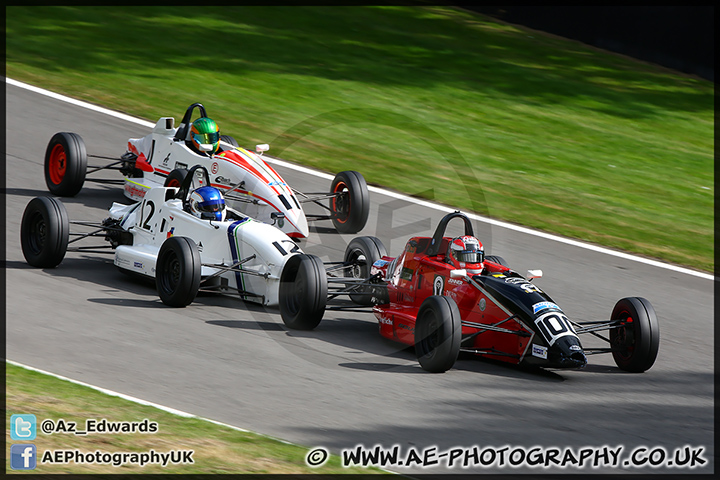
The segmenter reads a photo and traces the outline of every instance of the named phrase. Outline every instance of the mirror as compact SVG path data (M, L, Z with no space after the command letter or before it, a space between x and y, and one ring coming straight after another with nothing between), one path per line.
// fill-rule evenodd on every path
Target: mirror
M467 271L464 269L457 269L455 270L451 270L450 273L450 277L453 278L463 278L467 276Z
M264 152L269 150L269 144L260 144L256 145L256 152L260 154L261 154Z
M531 280L536 278L540 278L544 275L543 274L542 270L528 270L526 278L529 280Z

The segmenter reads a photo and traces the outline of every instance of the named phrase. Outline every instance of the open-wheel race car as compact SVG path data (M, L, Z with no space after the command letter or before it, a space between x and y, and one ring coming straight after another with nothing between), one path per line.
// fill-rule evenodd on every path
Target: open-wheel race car
M173 117L163 117L158 120L151 133L141 138L128 139L127 152L118 158L88 154L83 140L77 133L61 132L54 134L47 147L44 165L45 179L49 191L56 196L74 196L80 192L86 180L106 184L124 184L124 194L134 201L142 200L151 188L159 186L179 187L192 165L203 165L211 174L211 185L223 191L228 204L236 210L259 221L275 225L291 237L304 238L309 234L308 221L331 220L339 233L357 233L365 226L369 212L369 194L365 178L357 171L344 171L337 174L331 184L329 192L303 193L291 188L275 170L263 159L263 153L269 149L268 144L256 145L256 153L240 147L235 139L227 135L219 135L217 124L208 118L203 104L195 103L188 107L179 126L175 129ZM124 176L124 180L96 178L95 173L107 170L117 170ZM323 209L323 214L305 214L303 203L311 203ZM88 166L88 157L111 162L101 166ZM197 110L199 117L193 121L192 117Z
M53 268L60 264L68 251L114 254L114 264L123 271L154 278L159 296L165 305L183 307L191 303L199 291L234 294L245 300L269 306L277 305L280 276L288 260L303 252L293 240L276 227L257 221L225 205L219 190L209 186L210 180L207 170L201 166L193 166L179 187L154 187L148 190L142 200L131 205L113 203L108 217L100 222L70 220L63 203L53 197L36 197L26 206L21 223L21 247L27 262L34 267ZM77 245L99 238L106 240L100 245Z
M346 249L344 261L322 273L316 260L300 255L293 259L293 266L284 271L280 286L280 308L283 320L288 327L300 329L313 329L320 323L325 309L355 309L359 307L335 306L325 301L347 293L355 304L372 306L382 336L407 345L413 345L422 368L431 372L444 372L454 365L460 351L515 364L559 369L584 367L590 354L611 353L618 367L628 372L644 372L653 365L659 349L659 326L654 309L646 299L638 297L623 298L616 303L608 320L581 322L570 320L556 303L531 281L543 274L538 270L529 270L526 278L510 269L503 257L485 255L482 246L474 237L471 221L463 213L455 212L447 215L440 221L432 237L414 237L409 239L403 252L396 258L388 257L380 239L365 236L353 239ZM464 221L464 236L456 238L444 237L447 225L452 218ZM579 339L580 334L589 334L608 342L605 348L583 348ZM313 297L299 294L312 289ZM344 276L334 276L333 271L342 272ZM600 331L608 331L608 337L601 335Z

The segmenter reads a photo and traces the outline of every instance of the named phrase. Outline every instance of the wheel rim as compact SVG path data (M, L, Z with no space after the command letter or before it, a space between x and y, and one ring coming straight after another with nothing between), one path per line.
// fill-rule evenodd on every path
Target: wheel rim
M67 159L64 147L60 144L56 144L53 148L50 155L49 164L49 173L52 183L57 185L61 183L66 173L67 165Z
M30 223L29 240L29 244L31 249L34 254L39 254L45 245L47 233L47 226L44 218L40 213L36 213L33 217Z
M350 209L350 205L347 185L341 181L335 186L333 193L335 195L332 200L332 209L335 215L335 219L340 223L345 223L349 217Z
M350 259L351 265L349 268L349 276L356 278L364 278L363 273L363 267L367 268L367 260L360 250L356 250L351 252Z
M634 327L635 324L629 312L622 312L620 318L622 320L623 326L615 329L615 333L612 347L619 358L627 361L631 359L634 353L635 348Z
M167 187L171 187L178 188L181 186L179 181L176 179L172 179L168 181Z
M177 256L174 252L169 252L166 258L167 258L163 272L162 279L163 289L170 294L174 293L180 281L181 269L179 260Z

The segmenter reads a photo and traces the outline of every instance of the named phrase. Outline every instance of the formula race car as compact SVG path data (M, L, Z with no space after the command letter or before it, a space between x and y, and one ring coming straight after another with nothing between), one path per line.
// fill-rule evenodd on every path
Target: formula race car
M58 196L75 196L82 188L87 176L103 170L119 170L125 180L87 178L87 180L105 184L124 183L124 194L134 201L142 200L151 187L162 186L179 187L192 165L203 165L212 175L210 184L222 191L229 206L259 221L275 225L291 237L304 238L309 234L308 221L330 219L340 233L358 233L365 225L369 212L369 194L365 178L357 171L344 171L337 174L331 184L329 192L313 193L302 193L291 188L273 168L261 157L270 147L266 144L256 146L257 154L240 147L232 136L218 135L217 126L210 120L215 130L198 143L192 117L195 110L199 111L199 120L208 119L203 105L195 103L188 107L178 128L174 128L174 117L161 117L149 135L128 140L128 151L119 158L113 158L87 154L83 139L75 133L59 132L52 137L46 150L44 168L46 183L50 192ZM309 201L325 210L325 214L306 214L301 205ZM88 166L88 157L113 161L105 166ZM328 200L328 206L321 200Z
M611 353L618 367L629 372L643 372L652 366L657 356L659 344L659 326L654 309L646 299L638 297L623 298L616 303L608 320L588 322L571 321L552 299L531 281L543 274L538 270L530 270L526 278L513 271L501 256L485 256L482 247L474 237L470 220L459 211L447 215L441 220L432 237L414 237L409 239L403 252L396 258L387 257L383 244L375 237L358 237L351 241L339 266L346 276L336 278L328 268L329 300L340 294L348 294L355 304L372 306L382 336L414 347L422 369L432 372L444 372L452 367L461 351L511 363L559 369L584 367L590 354ZM302 273L281 278L280 291L280 309L284 323L291 328L311 329L318 325L325 309L341 309L349 307L314 304L314 309L298 302L296 294L307 284L321 282L320 276L313 270L316 266L301 255L292 260L307 266L293 268L284 273ZM591 334L608 342L608 348L583 348L578 338L579 334ZM464 222L464 236L454 239L443 236L449 221L457 218ZM603 330L610 331L607 338L597 333ZM323 288L313 287L319 295Z
M198 291L238 294L242 299L270 306L278 304L279 279L288 261L302 252L292 239L276 227L256 221L225 205L218 190L211 187L209 174L203 166L193 166L179 187L154 187L148 190L141 201L131 205L113 204L106 219L99 223L69 220L65 207L59 200L51 197L37 197L30 201L24 212L21 223L21 243L23 254L30 265L49 269L60 264L67 251L114 253L114 264L122 270L155 279L158 293L163 303L176 307L184 307L192 302ZM109 243L98 246L74 246L75 241L102 237ZM88 232L70 232L70 225L77 228Z

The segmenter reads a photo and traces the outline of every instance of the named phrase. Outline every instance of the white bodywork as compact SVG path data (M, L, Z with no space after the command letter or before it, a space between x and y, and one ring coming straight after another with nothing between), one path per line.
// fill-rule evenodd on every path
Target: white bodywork
M184 168L188 169L195 165L203 165L210 174L211 185L221 190L224 194L233 189L232 195L226 196L226 202L235 209L262 222L272 224L276 221L271 217L271 213L282 213L286 217L277 221L277 226L290 236L305 238L309 233L306 216L300 204L292 191L279 174L258 155L242 148L233 148L230 144L220 143L224 151L211 156L198 154L187 146L185 140L175 140L176 129L172 117L160 118L150 134L141 138L128 139L128 150L138 156L137 166L143 173L143 177L131 178L126 176L124 192L127 197L136 201L142 200L150 188L164 185L167 177L172 170ZM261 145L260 152L268 149L269 145ZM245 182L241 187L232 189L241 182Z
M116 249L114 262L118 267L154 278L157 258L163 242L171 236L182 236L191 238L198 246L202 264L202 279L221 271L220 278L231 288L258 295L242 297L246 300L257 302L267 306L278 305L279 278L285 263L290 256L303 252L286 234L273 226L245 217L241 220L231 220L218 222L200 219L183 210L181 200L171 198L179 189L168 187L156 187L147 191L141 202L131 205L113 204L110 210L110 217L121 222L121 227L133 235L133 245L119 245ZM256 256L241 265L241 270L256 273L264 276L223 270L220 266L228 267L252 255Z

